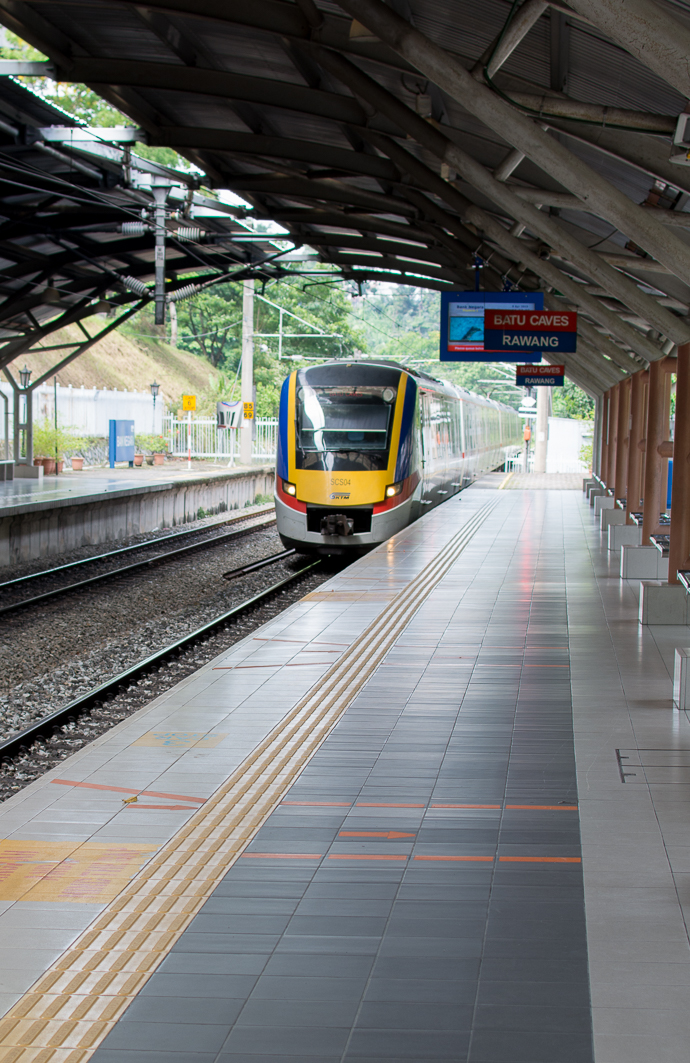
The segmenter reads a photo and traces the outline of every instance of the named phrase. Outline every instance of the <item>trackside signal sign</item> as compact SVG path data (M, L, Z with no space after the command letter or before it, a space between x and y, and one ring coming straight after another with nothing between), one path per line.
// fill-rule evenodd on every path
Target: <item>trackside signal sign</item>
M487 310L485 316L485 344L494 350L514 353L523 352L531 354L544 351L551 353L575 353L577 345L577 312L530 310Z
M537 386L555 386L560 387L564 386L565 365L518 365L516 369L516 386L530 387Z

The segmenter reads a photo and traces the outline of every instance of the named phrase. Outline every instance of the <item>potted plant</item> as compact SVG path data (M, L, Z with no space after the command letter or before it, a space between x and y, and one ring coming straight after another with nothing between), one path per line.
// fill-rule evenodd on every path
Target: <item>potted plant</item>
M134 458L134 467L140 467L143 465L144 457L142 453L135 453Z
M43 464L45 475L55 474L57 461L57 473L62 472L64 465L64 457L65 451L78 445L77 438L71 430L60 427L56 428L52 420L46 419L42 422L36 423L33 428L33 441L34 449L40 457L34 458L35 464Z
M148 465L161 465L164 463L168 446L167 439L161 435L142 435L136 437L135 444L138 449L146 453L146 460ZM137 455L135 453L135 464L138 464L136 460Z
M83 471L84 459L82 456L75 456L77 455L71 457L71 466L73 471Z

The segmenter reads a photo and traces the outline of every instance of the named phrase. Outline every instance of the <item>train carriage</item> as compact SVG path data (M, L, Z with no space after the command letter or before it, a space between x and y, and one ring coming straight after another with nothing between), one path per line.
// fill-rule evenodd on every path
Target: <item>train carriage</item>
M275 493L278 532L284 544L305 553L332 554L363 552L382 542L486 472L499 468L521 448L521 419L515 410L393 362L336 361L293 372L284 382L281 393Z

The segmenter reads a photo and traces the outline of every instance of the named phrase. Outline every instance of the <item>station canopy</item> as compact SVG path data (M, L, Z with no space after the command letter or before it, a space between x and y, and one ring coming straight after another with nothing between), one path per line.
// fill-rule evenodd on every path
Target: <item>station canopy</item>
M166 202L179 198L181 222L166 221L165 290L168 301L201 263L212 278L327 273L356 285L371 279L445 290L473 288L477 270L485 291L543 290L548 308L579 310L578 354L558 357L569 377L595 396L690 338L690 113L690 0L571 0L570 4L503 0L324 0L0 0L0 22L46 55L45 63L0 62L0 211L5 217L0 243L0 327L10 330L0 360L21 347L44 318L55 322L55 289L66 321L99 298L128 310L153 296L155 233L124 236L121 217L139 218L166 179L175 185ZM20 73L86 84L129 117L133 126L108 142L67 131L68 122L10 78ZM191 176L149 164L147 180L133 175L136 141L173 148L196 168ZM200 217L210 198L194 185L235 192L251 209L226 207L226 217ZM291 244L246 238L256 220L279 222ZM135 292L124 276L141 283Z

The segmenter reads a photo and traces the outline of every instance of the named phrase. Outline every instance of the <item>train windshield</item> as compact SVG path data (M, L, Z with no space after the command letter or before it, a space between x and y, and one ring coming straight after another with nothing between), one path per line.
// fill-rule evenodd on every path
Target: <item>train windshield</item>
M355 387L305 387L298 389L298 446L305 452L387 452L396 390L392 388L359 386Z

